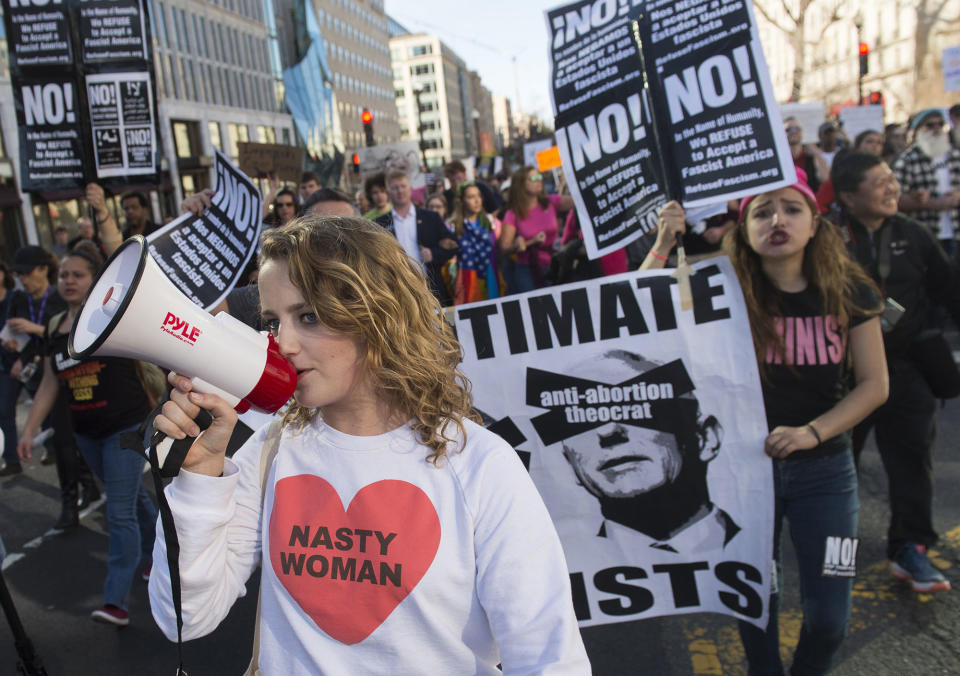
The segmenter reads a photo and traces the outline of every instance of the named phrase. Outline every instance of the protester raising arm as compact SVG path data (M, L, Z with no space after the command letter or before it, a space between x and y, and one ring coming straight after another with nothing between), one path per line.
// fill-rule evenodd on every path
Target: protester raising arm
M656 241L640 266L641 270L664 268L671 252L677 244L677 237L686 232L685 211L678 201L670 201L659 210L658 217L658 227Z
M95 224L103 253L107 256L111 255L121 244L123 237L116 221L106 205L104 191L102 187L96 183L88 183L85 190L85 196L88 203L94 212Z

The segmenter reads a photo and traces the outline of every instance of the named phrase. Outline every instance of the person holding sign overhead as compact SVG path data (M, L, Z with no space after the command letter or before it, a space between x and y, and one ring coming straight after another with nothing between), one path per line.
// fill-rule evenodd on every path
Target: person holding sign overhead
M850 430L887 399L888 379L879 319L879 292L864 270L848 256L837 229L819 216L814 195L800 169L795 185L742 200L738 225L724 237L724 249L733 262L743 290L760 371L769 432L764 449L774 462L774 549L777 577L782 588L781 537L783 519L787 518L798 561L803 621L791 674L825 674L841 644L849 624L855 560L858 505L856 472L851 451ZM782 674L778 627L779 590L771 595L770 618L766 631L741 621L740 632L752 674ZM685 230L682 207L674 201L662 209L656 245L643 263L644 268L664 267L660 254ZM848 389L850 363L855 386ZM842 549L853 556L834 556Z

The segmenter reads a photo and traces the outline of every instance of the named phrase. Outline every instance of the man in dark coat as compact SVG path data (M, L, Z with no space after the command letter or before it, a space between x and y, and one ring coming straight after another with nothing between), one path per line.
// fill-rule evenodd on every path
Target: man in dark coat
M390 172L387 177L387 188L393 207L390 212L377 218L375 222L389 230L397 239L410 257L422 264L432 291L443 306L453 304L450 292L442 277L442 268L458 251L459 245L453 233L446 227L437 213L424 209L418 209L412 204L409 180L404 172Z

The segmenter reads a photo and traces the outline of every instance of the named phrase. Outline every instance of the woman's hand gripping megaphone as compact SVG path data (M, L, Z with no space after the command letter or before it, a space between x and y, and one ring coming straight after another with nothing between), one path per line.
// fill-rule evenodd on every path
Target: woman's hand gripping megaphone
M156 430L176 440L195 438L180 467L194 473L217 477L223 473L225 453L238 417L236 410L218 394L201 393L194 390L194 383L187 377L171 372L167 378L173 388L169 400L164 403L161 413L155 417L153 425ZM200 429L206 422L204 412L212 419L206 429Z

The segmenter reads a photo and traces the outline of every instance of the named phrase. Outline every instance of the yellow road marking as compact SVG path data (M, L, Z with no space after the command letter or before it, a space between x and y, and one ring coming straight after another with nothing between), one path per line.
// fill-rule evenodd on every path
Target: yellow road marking
M683 618L683 632L689 643L691 673L697 676L742 676L746 674L745 655L735 623L709 628L697 625L697 615ZM859 571L852 594L853 604L849 635L869 629L873 630L897 618L903 603L903 582L891 577L888 560L876 562ZM799 609L781 610L779 620L781 657L785 664L789 664L802 627L802 615ZM941 535L942 548L960 548L960 525ZM954 564L937 549L928 552L932 563L941 570L948 570ZM911 599L919 603L930 603L938 597L934 594L914 594Z

